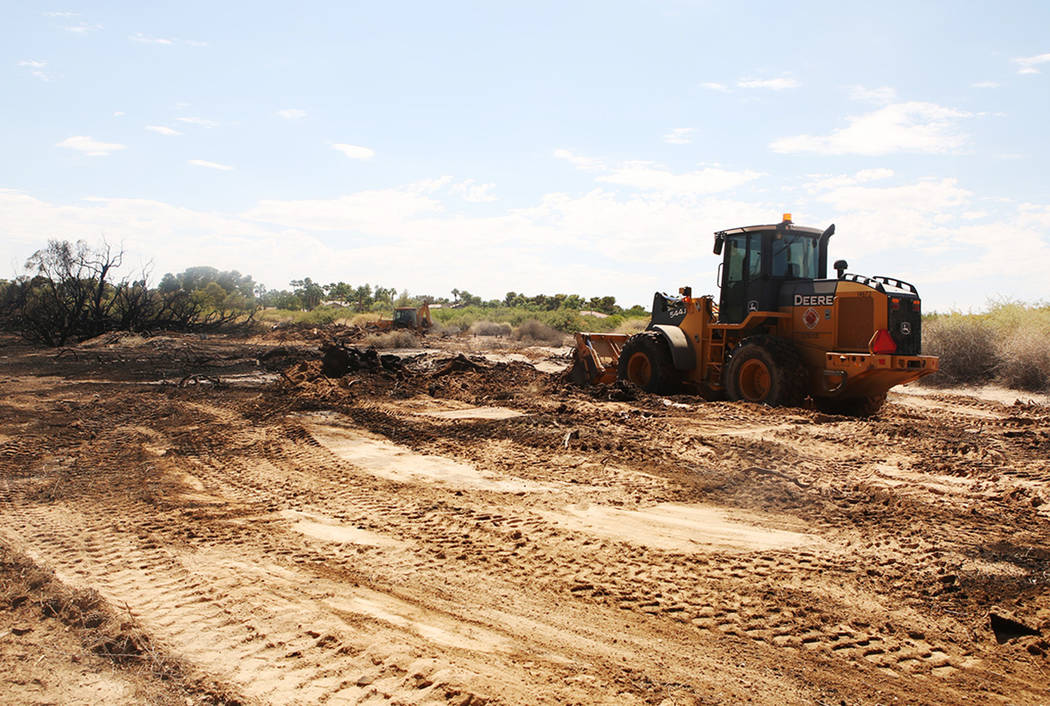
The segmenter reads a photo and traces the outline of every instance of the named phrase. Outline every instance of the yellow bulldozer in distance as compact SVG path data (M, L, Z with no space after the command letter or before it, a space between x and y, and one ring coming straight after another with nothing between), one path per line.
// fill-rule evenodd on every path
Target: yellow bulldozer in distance
M689 286L679 290L680 297L655 294L650 323L645 331L631 336L621 334L577 333L573 379L579 383L610 383L621 378L655 394L694 393L709 399L741 400L778 406L800 406L808 396L820 411L866 417L879 411L889 389L937 371L938 358L921 355L921 303L916 287L893 277L848 274L846 261L835 262L836 278L827 278L827 246L836 226L822 230L795 226L787 213L781 223L736 228L715 232L714 253L724 257L719 269L720 298L717 306L712 296L693 297Z
M395 307L392 319L380 319L372 324L372 328L382 331L387 331L393 329L408 329L420 333L428 331L433 327L429 304L425 303L418 307Z

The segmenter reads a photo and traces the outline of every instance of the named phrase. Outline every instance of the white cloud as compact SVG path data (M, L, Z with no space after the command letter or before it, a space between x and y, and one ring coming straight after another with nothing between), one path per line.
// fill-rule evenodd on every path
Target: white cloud
M289 279L308 275L319 281L376 281L419 293L443 294L463 284L487 299L511 290L534 293L571 290L587 296L614 294L622 304L649 303L653 291L689 284L699 293L716 292L714 280L718 259L709 255L710 233L721 228L775 221L786 204L798 223L817 226L837 223L832 256L849 258L852 271L899 276L918 285L928 310L983 305L986 291L1035 300L1045 296L1045 264L1050 258L1050 205L1011 203L979 198L955 179L933 178L897 183L890 169L879 167L836 176L815 176L797 192L780 191L744 200L721 194L699 194L694 190L621 188L601 179L645 165L631 174L649 184L652 170L665 180L669 170L636 161L586 172L595 182L583 193L549 193L522 207L478 211L462 198L474 192L488 196L489 184L471 179L435 178L394 188L352 192L334 198L262 201L238 215L225 215L137 199L91 199L68 203L49 203L16 191L0 189L1 262L21 262L52 233L72 239L105 237L126 243L129 253L157 262L158 273L203 263L249 273L269 286L284 287Z
M450 192L457 194L465 201L473 203L493 202L498 199L490 193L496 186L492 183L476 184L474 179L468 179L464 181L450 186Z
M674 128L663 137L665 143L672 144L688 144L692 142L692 133L694 132L694 128Z
M72 136L56 144L56 146L71 149L82 153L88 156L107 156L115 151L122 150L126 148L124 144L111 143L107 143L99 141L87 136Z
M873 168L859 171L851 175L837 175L833 176L821 175L812 175L809 182L804 183L804 188L811 193L823 192L832 189L891 178L894 174L894 170L887 168Z
M140 32L129 36L130 40L135 42L142 43L164 45L174 45L175 40L166 38L146 36Z
M116 111L113 113L113 117L123 117L127 114L123 111Z
M553 154L557 158L568 161L579 169L590 171L605 169L604 163L600 160L578 155L567 149L556 149Z
M179 117L175 118L177 121L209 128L217 127L219 123L215 121L198 117L194 117Z
M886 86L872 89L867 88L863 86L857 85L850 88L850 98L855 101L873 103L878 105L882 105L892 103L896 98L896 91L891 87Z
M48 17L74 17L79 15L79 13L67 11L51 11L47 12L42 13Z
M645 191L661 192L667 194L712 194L731 190L761 176L761 172L751 171L733 172L717 168L710 167L695 171L682 173L674 173L655 163L644 161L631 161L622 164L604 175L597 177L597 181L632 187Z
M181 135L182 133L166 126L158 126L150 125L145 127L146 130L167 136L174 136Z
M81 34L85 34L103 29L102 24L79 23L81 24L62 27L65 30L74 33Z
M295 120L304 118L308 115L306 111L299 109L284 109L277 111L276 115L288 120Z
M999 83L992 81L981 81L970 84L974 88L987 89L991 89L999 87Z
M375 154L374 150L366 147L342 143L335 143L331 146L336 150L341 152L349 158L359 160L367 160L372 158Z
M924 102L908 102L889 105L869 114L847 118L849 125L824 136L802 135L781 138L770 144L772 150L779 153L809 152L828 155L856 154L874 156L898 152L941 153L958 151L966 142L967 136L958 131L958 120L970 117L969 113Z
M226 165L219 163L204 160L192 159L187 162L192 165L218 170L227 171L234 170L233 166Z
M615 166L609 166L600 160L578 155L568 150L560 149L555 151L554 155L571 163L580 170L599 173L595 181L630 187L644 191L657 192L668 194L710 194L728 191L763 175L759 171L745 171L734 172L715 167L707 167L692 172L674 173L658 163L638 160L625 162Z
M715 82L705 82L700 84L703 88L720 92L728 92L729 88L723 84Z
M737 81L737 87L750 89L753 88L775 90L777 91L782 90L796 88L802 85L797 80L787 77L767 79L741 79Z
M43 69L47 66L47 62L42 60L22 60L17 63L18 66L30 69L30 74L39 79L46 82L51 80L51 78Z
M1036 66L1045 63L1050 62L1050 52L1044 54L1013 59L1014 63L1018 66L1018 74L1037 74L1041 72Z

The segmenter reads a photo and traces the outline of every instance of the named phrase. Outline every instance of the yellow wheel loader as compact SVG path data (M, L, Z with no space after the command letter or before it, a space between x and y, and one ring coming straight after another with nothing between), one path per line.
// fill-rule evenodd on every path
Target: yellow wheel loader
M693 297L689 286L679 290L680 297L655 294L650 324L637 335L577 333L573 379L579 383L610 383L620 378L656 394L691 393L710 399L742 400L773 405L799 406L809 396L818 410L867 417L879 411L889 389L937 371L938 358L921 355L921 303L916 287L893 277L848 274L846 261L835 261L836 278L827 277L827 250L835 225L824 230L795 226L787 213L781 223L733 228L715 233L714 254L724 256L719 268L720 297L716 306L713 296Z
M418 307L399 307L395 308L392 319L384 319L374 322L373 328L384 331L392 329L410 329L420 333L430 330L433 325L429 305L425 303Z

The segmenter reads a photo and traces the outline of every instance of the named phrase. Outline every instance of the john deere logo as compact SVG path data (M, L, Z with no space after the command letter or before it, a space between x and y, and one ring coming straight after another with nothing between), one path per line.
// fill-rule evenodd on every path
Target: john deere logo
M819 314L814 308L810 307L803 314L802 319L807 328L812 329L819 323Z

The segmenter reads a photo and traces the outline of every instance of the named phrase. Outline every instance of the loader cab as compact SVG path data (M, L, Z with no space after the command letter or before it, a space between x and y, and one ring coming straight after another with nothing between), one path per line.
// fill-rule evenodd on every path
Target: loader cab
M719 271L720 300L719 305L719 323L738 323L744 320L750 311L777 311L780 291L785 282L826 278L828 240L834 232L834 224L825 231L794 226L790 220L790 214L785 214L785 220L781 224L743 227L715 233L714 253L724 255Z
M416 328L418 324L418 312L414 307L396 308L393 317L393 328Z

